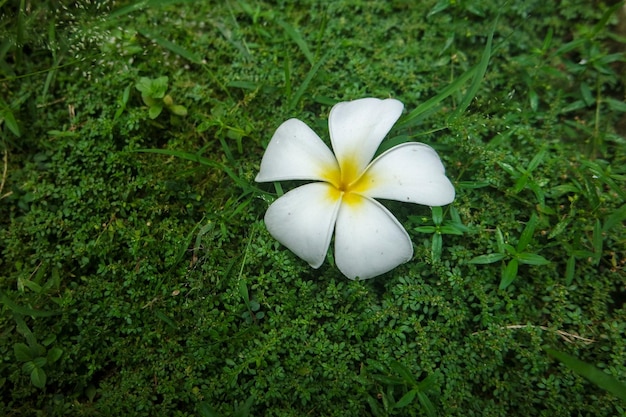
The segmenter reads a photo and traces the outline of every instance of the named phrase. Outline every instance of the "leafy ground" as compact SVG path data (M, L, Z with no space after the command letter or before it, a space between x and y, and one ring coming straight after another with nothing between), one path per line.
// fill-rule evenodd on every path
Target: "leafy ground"
M624 58L626 23L621 6L601 1L372 1L302 2L239 0L212 2L161 0L126 2L0 1L0 141L3 160L0 196L0 412L7 416L199 415L332 416L437 415L444 416L623 416L623 384L626 380L626 232L626 141ZM407 112L390 135L389 144L413 139L436 147L457 190L457 200L440 213L421 206L387 203L409 232L416 248L413 260L376 279L358 283L345 279L329 260L315 271L268 236L261 218L276 193L273 186L253 183L263 151L277 125L291 117L301 118L326 138L328 110L335 102L371 96L399 98ZM591 382L579 375L583 365L555 360L556 350L591 365L610 381Z

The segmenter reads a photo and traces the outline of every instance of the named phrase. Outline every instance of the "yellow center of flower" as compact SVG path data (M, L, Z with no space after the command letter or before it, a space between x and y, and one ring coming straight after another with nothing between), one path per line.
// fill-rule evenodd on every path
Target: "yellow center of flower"
M363 173L358 167L355 160L347 158L343 161L339 168L335 166L327 168L322 175L331 186L329 193L329 198L336 200L342 197L344 203L351 205L355 205L362 202L362 198L359 194L363 192L367 189L365 178L368 172Z

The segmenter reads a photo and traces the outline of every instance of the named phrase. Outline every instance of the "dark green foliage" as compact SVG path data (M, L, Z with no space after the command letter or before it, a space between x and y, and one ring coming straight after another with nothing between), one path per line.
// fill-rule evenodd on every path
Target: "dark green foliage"
M435 415L448 416L610 416L623 414L626 404L610 392L626 383L625 167L624 34L617 17L620 5L563 1L488 2L478 1L375 1L301 2L240 0L220 3L159 0L140 2L29 2L14 0L0 8L0 313L0 415L342 416ZM405 115L382 148L409 140L426 142L438 150L457 189L457 200L442 210L385 201L410 233L416 247L414 259L383 276L363 283L346 280L329 260L315 271L267 235L262 219L275 187L253 183L264 148L279 123L296 116L323 133L332 103L366 96L397 97L405 103ZM573 366L574 372L547 354L545 348Z

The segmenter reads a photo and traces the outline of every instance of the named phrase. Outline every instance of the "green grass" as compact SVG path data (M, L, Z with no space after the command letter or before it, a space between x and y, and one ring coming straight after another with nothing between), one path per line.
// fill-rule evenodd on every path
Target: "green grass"
M409 1L267 2L252 1L204 2L166 0L107 2L0 2L0 415L137 416L405 416L613 416L625 413L626 353L626 186L625 23L618 7L604 2L508 1ZM315 271L269 236L261 219L277 193L273 185L254 183L263 151L276 128L289 117L301 118L319 133L327 132L327 115L333 103L370 96L399 98L407 110L381 148L407 141L422 141L437 149L457 190L456 202L442 210L385 201L408 231L415 246L415 258L383 276L362 283L346 280L329 259Z

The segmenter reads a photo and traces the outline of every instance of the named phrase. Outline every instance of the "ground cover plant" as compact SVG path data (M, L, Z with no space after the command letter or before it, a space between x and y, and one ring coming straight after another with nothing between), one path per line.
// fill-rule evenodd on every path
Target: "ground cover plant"
M155 416L389 416L393 415L462 416L623 416L626 376L626 232L626 163L625 44L626 22L622 3L599 1L376 1L298 2L242 0L211 2L165 0L91 2L9 0L0 3L0 149L2 156L0 190L0 411L5 416ZM347 280L335 266L331 250L321 268L315 270L269 236L262 218L270 202L299 183L255 184L262 154L277 126L293 116L303 120L326 140L328 112L335 103L364 97L397 98L406 109L379 151L407 141L425 142L437 150L456 189L456 201L442 209L385 201L410 235L415 250L411 261L366 282Z

